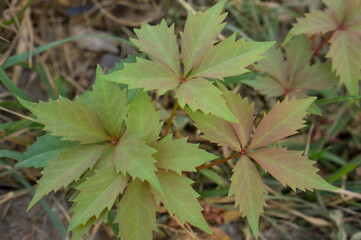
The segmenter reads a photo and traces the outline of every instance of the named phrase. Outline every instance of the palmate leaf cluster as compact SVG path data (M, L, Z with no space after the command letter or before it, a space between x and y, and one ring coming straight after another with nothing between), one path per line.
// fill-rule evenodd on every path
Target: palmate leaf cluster
M330 190L336 189L319 176L313 162L299 152L278 148L266 148L272 143L294 134L304 126L302 120L314 98L298 100L288 98L276 104L253 132L253 105L221 84L224 77L239 75L248 71L246 67L258 61L258 67L269 73L270 77L293 74L297 75L304 67L315 78L319 77L308 64L309 52L298 55L294 52L305 43L297 39L290 44L286 64L279 50L273 49L268 53L271 60L277 60L277 68L272 76L271 65L262 55L275 43L248 42L244 39L236 40L236 34L219 43L216 38L226 24L222 22L226 16L222 11L225 1L223 0L205 12L190 13L180 38L181 52L179 50L173 24L170 28L164 21L154 27L144 23L140 29L135 31L138 38L130 40L152 59L141 58L120 65L118 70L105 75L98 66L96 82L92 91L87 92L86 97L78 97L73 101L64 98L36 104L19 99L21 103L33 113L48 133L40 138L24 155L25 160L18 165L44 168L36 193L30 204L29 209L47 193L72 185L74 193L70 200L74 202L71 209L72 219L69 228L73 233L73 239L80 239L101 218L107 220L109 211L116 205L117 213L115 220L120 226L119 236L126 240L151 240L153 231L157 231L156 214L159 205L163 205L171 216L176 216L182 224L188 223L206 232L211 232L201 213L202 209L197 200L198 195L191 187L192 181L182 173L196 171L196 167L213 160L216 156L198 148L198 144L188 144L186 138L175 139L170 135L160 138L161 128L160 113L155 110L155 104L144 90L157 90L160 95L172 90L180 106L185 109L208 140L230 148L239 153L241 157L234 168L229 195L233 195L242 216L246 216L256 237L258 233L258 223L265 201L266 189L252 159L284 185L303 190L321 189ZM284 80L285 85L301 81L295 76Z
M344 84L351 95L359 95L359 81L361 77L361 1L357 0L346 0L342 1L336 0L322 0L328 6L324 11L317 10L308 14L303 18L299 18L292 31L295 34L329 34L329 38L330 48L327 57L331 58L332 62L332 67L340 77L340 81Z

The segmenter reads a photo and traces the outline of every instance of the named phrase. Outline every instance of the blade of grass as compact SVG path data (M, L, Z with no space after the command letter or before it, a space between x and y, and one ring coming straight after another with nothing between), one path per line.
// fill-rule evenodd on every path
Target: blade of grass
M326 178L329 183L332 183L341 178L348 173L356 168L361 162L361 155L359 155L356 157L350 162L341 168L332 173L331 175Z
M13 94L14 96L19 97L25 100L30 101L32 102L33 100L18 87L7 75L2 67L0 67L0 80L3 84L9 91L9 92Z
M41 61L39 61L38 64L38 72L41 80L45 86L46 91L48 95L51 99L55 100L59 97L58 96L54 91L52 87L44 69L44 67Z

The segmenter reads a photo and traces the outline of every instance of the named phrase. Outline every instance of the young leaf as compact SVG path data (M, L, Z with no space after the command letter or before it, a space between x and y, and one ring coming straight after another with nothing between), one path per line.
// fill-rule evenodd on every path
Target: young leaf
M119 71L104 75L104 79L106 80L129 85L129 89L142 88L147 91L156 89L159 90L159 94L162 95L168 91L175 88L179 83L179 79L175 73L170 69L166 66L159 62L151 61L140 58L138 58L136 63L124 63L124 69Z
M222 24L222 22L225 18L227 14L221 14L223 8L226 0L223 0L211 8L204 12L197 12L195 16L190 12L186 21L183 34L181 32L181 48L182 58L184 66L184 71L185 75L197 64L199 60L211 45L214 45L215 39L225 26L225 23Z
M157 161L156 166L163 169L167 171L171 170L181 175L183 171L196 171L195 167L199 166L218 157L203 150L198 148L198 144L193 144L187 143L187 138L176 139L172 140L172 136L168 134L168 136L157 142L154 146L154 148L157 152L153 156Z
M123 237L126 240L152 240L152 231L157 231L156 219L156 215L155 213L157 209L154 199L150 192L149 186L146 182L142 182L138 179L134 179L136 180L131 181L126 190L124 195L118 205L118 213L115 219L115 222L119 222L120 228L119 237Z
M311 34L322 33L326 33L335 30L338 26L338 24L331 11L327 10L325 11L321 11L317 10L305 15L305 18L300 18L296 20L298 21L295 25L294 23L294 27L291 31L295 34L307 33Z
M52 191L52 190L57 191L61 186L67 187L73 180L78 180L83 173L94 165L107 146L101 145L90 145L88 146L81 146L75 147L68 149L68 151L60 153L57 158L49 162L49 167L45 168L42 172L43 176L38 182L39 186L37 189L35 194L29 205L28 210L39 200L45 195Z
M119 138L122 130L122 124L127 112L126 101L127 103L126 90L121 91L117 85L103 79L104 74L100 66L98 66L97 71L97 77L96 82L93 88L93 91L90 96L91 98L92 107L96 114L99 120L109 135L117 139Z
M179 86L177 90L176 97L178 100L180 107L184 108L186 104L194 111L200 109L206 114L211 113L216 116L232 122L236 122L237 120L227 107L224 100L221 96L222 92L209 81L205 79L201 78L197 78L185 82Z
M249 71L244 68L263 58L262 54L266 52L275 42L268 42L264 43L258 42L246 42L244 38L235 42L236 34L233 35L216 45L215 46L211 45L194 68L188 78L197 77L224 79L224 77L239 75Z
M138 38L139 39L130 39L132 43L138 47L142 51L148 54L154 58L158 61L167 66L171 69L180 77L180 66L179 51L178 46L174 32L174 23L169 29L166 22L163 18L161 23L155 26L151 26L147 23L143 23L140 29L134 30Z
M113 156L115 164L115 168L117 173L121 172L124 175L128 174L134 178L138 178L143 181L146 180L160 192L162 193L162 188L156 175L155 172L157 169L155 165L156 160L152 156L156 151L156 150L146 145L143 141L139 139L138 135L134 134L130 134L126 133L128 134L123 135L116 147L113 153Z
M94 216L98 218L102 212L106 209L110 210L116 199L118 195L122 193L129 179L121 174L117 174L113 168L107 168L95 172L95 175L89 178L87 178L85 182L76 187L80 192L80 193L75 199L76 206L72 210L74 213L68 229L71 230L80 225L85 224Z
M314 162L310 160L306 157L302 156L302 152L288 150L284 149L274 148L264 148L248 154L258 163L259 163L264 170L268 172L274 177L281 183L285 186L286 185L290 186L294 190L299 189L305 191L305 189L311 190L313 189L330 190L334 190L338 189L328 183L324 180L316 173L318 169L312 166Z
M163 123L159 122L160 118L160 112L155 111L155 103L151 102L151 98L148 96L147 92L139 91L136 95L135 99L130 105L130 109L126 120L127 132L132 133L138 134L141 140L145 141L146 145L152 146L156 142L159 137L159 134Z
M28 167L43 168L47 167L50 160L54 159L58 156L60 152L65 152L68 148L78 146L79 142L61 141L61 137L53 136L49 134L45 134L44 136L38 137L36 142L28 148L26 152L23 155L22 161L18 162L17 167L21 167L25 166Z
M265 146L271 143L296 133L298 129L304 127L304 122L302 118L306 115L306 111L308 108L316 98L310 98L299 100L292 99L292 100L285 99L285 100L276 104L262 120L256 129L252 140L249 149L253 149Z
M52 132L52 135L58 136L62 136L62 140L79 141L84 144L93 143L109 140L111 139L106 133L103 127L99 121L95 113L86 105L80 101L74 102L60 96L58 101L49 100L49 103L41 102L37 103L32 103L19 99L20 103L35 114L39 122L45 125L45 130Z
M267 193L262 180L259 174L257 169L250 159L246 156L242 156L238 161L236 165L233 170L233 174L231 178L231 183L228 195L229 196L235 195L235 205L239 207L240 212L242 213L242 217L246 216L253 233L257 239L258 231L258 226L260 214L263 212L263 206L266 205L265 200L264 194Z
M156 191L152 191L158 201L162 201L168 212L172 217L174 213L180 220L183 223L187 222L200 229L210 234L212 233L202 215L201 212L203 209L199 204L196 198L199 196L192 188L190 185L194 182L187 178L171 171L167 172L161 170L157 172L157 175L164 191L163 196Z

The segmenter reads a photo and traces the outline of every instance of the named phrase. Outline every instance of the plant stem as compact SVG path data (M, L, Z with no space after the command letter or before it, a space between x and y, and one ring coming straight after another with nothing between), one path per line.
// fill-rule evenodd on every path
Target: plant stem
M177 99L176 101L173 108L171 116L167 124L166 129L164 135L164 137L166 137L169 131L171 124L173 120L178 107L179 106L178 101Z
M220 160L207 164L200 166L196 168L198 170L212 167L213 166L218 165L229 160L241 155L242 155L242 152L239 152L235 154Z
M334 32L333 32L328 36L327 36L315 50L313 54L311 59L313 59L316 55L317 57L317 55L326 43L330 40L333 35Z

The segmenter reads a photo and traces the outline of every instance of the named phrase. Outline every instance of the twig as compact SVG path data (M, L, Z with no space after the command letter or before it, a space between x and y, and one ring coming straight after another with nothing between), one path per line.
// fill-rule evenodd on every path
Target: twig
M34 122L39 123L41 123L35 119L24 115L13 111L0 106L0 110L3 110L4 111L20 117Z
M178 100L176 100L176 101L173 108L172 113L168 122L166 128L164 135L164 137L166 137L168 133L172 122L176 112L179 105Z

